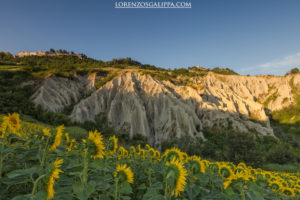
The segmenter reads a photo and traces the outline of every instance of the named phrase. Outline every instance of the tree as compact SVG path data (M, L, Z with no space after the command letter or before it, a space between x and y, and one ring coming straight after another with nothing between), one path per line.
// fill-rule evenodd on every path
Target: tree
M299 69L298 68L294 68L290 70L290 74L294 74L299 73Z
M52 48L51 47L50 52L51 54L55 54L55 50Z

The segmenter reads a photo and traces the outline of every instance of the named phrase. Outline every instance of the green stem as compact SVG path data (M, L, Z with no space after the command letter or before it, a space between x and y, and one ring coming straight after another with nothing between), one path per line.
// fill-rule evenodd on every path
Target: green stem
M242 188L241 194L242 200L246 200L244 189Z
M168 200L168 188L167 181L165 185L165 190L164 199L167 200Z
M1 145L0 160L0 179L2 176L2 168L4 157L3 153L4 149L4 138L2 142L1 141Z
M118 178L116 178L115 191L115 193L114 200L117 200L118 198Z
M151 187L152 183L151 178L152 180L151 173L149 173L148 177L149 183L149 187Z
M38 183L41 179L45 177L45 175L42 175L39 177L38 178L35 182L34 180L34 184L33 189L31 194L34 195L35 194L37 189Z
M43 153L41 164L41 168L43 169L46 161L46 159L48 152L49 141L50 137L48 137L45 147Z
M83 173L82 171L83 176L82 181L84 186L85 186L87 185L88 173L89 157L88 148L87 148L84 155L84 159L83 164L84 164L83 169Z

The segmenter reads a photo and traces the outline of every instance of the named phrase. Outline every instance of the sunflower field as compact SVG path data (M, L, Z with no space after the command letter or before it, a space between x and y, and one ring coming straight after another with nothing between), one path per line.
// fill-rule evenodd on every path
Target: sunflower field
M63 200L77 199L84 200L90 199L95 200L126 200L133 199L137 200L214 199L226 199L230 200L241 199L259 200L266 199L274 200L279 199L300 199L300 173L288 173L269 171L265 171L261 169L255 169L243 163L235 164L228 162L212 162L196 156L190 156L176 148L171 148L162 153L148 145L141 147L140 145L127 147L119 145L117 137L113 136L105 139L98 131L89 132L87 138L80 141L70 138L63 125L53 128L41 125L21 121L17 113L2 117L0 133L0 199L25 200L29 199L38 200L48 200L52 199Z

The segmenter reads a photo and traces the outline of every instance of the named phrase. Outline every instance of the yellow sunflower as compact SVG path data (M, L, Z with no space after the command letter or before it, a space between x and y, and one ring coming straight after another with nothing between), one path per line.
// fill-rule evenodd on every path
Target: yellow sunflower
M131 168L126 166L128 165L124 164L122 165L118 165L115 172L114 173L114 177L118 178L121 183L124 181L128 181L126 182L133 184L134 180L134 175L131 169L129 169Z
M163 157L167 160L165 161L170 161L174 159L172 158L177 158L175 159L182 161L183 159L183 155L182 153L178 148L174 147L170 149L168 149L164 152Z
M116 153L118 146L118 138L117 138L114 136L110 137L109 136L108 149L111 154L112 154Z
M69 133L65 133L65 138L67 143L69 143L70 142Z
M281 191L282 191L283 194L290 197L294 197L295 196L295 192L292 188L286 187L282 187Z
M0 137L1 138L5 137L6 131L8 130L14 133L16 133L20 128L21 127L20 122L19 115L16 113L11 114L13 115L9 114L8 115L8 116L3 117L3 122L1 124L1 131L2 133Z
M54 150L60 145L62 136L63 134L64 129L65 129L64 125L62 125L56 128L56 131L57 129L56 134L54 140L54 141L51 146L50 149L52 151Z
M75 139L72 139L70 142L69 146L67 147L67 151L70 152L71 151L73 146L76 141Z
M42 128L44 129L42 130L44 135L47 136L51 136L50 129L46 128Z
M53 198L55 193L53 186L54 186L55 180L59 178L59 173L63 173L63 171L59 169L61 166L63 162L63 159L59 159L61 160L57 160L53 163L52 168L53 168L50 174L47 184L47 200L49 200Z
M229 179L225 181L224 180L223 185L224 189L226 189L231 185L232 181L232 179Z
M244 162L240 162L237 167L244 168L242 169L247 169L247 167L245 163Z
M3 122L1 124L1 133L0 138L4 138L6 134L6 131L9 125L9 123L8 119L4 119L3 117Z
M183 192L186 184L186 180L187 172L183 165L183 162L182 162L174 157L171 161L166 163L167 169L166 174L166 178L173 177L175 181L175 185L172 191L172 195L176 197L178 196L180 192Z
M205 166L203 162L202 163L200 157L196 156L193 156L189 158L188 161L189 164L191 168L191 172L192 170L193 174L197 174L201 172L201 173L205 173Z
M281 187L282 187L280 182L276 180L275 181L271 181L269 184L271 188L273 191L277 191L281 189Z
M135 147L134 146L130 146L129 150L130 154L135 155L136 151Z
M220 176L226 179L232 179L234 175L234 174L230 166L229 166L224 163L225 164L220 164L219 167L218 171Z
M97 130L93 131L95 132L90 131L89 133L88 142L88 146L90 154L92 158L104 158L104 153L105 147L103 143L103 139L101 133L97 132Z
M5 117L2 119L5 121L7 119L9 123L8 122L8 127L10 130L10 131L15 133L16 131L20 129L21 125L20 124L19 114L15 113L11 114L7 114L9 115Z
M158 161L160 158L160 152L157 150L155 150L155 156Z

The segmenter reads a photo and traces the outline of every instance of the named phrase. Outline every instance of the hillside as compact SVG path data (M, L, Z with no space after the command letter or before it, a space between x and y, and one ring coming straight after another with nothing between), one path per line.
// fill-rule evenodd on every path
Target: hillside
M30 115L42 121L56 125L63 124L78 125L88 129L96 128L104 132L120 132L131 139L138 138L145 138L148 143L158 149L163 149L172 144L182 148L194 148L185 150L190 153L204 155L213 159L231 160L232 161L241 159L246 162L261 166L265 159L269 162L282 164L300 161L297 155L300 146L299 133L299 104L300 73L296 73L283 76L241 76L229 69L192 67L185 69L168 70L150 65L145 65L131 59L116 59L105 62L92 59L82 55L81 59L75 56L39 56L13 57L6 53L0 61L3 65L22 66L14 70L3 70L0 74L2 78L1 113L17 112ZM248 153L241 152L237 153L239 147L232 151L233 145L243 143L243 138L249 140ZM185 145L181 140L189 141L190 145ZM258 155L259 149L267 155ZM247 134L251 136L244 135L239 139L240 134ZM282 155L276 157L280 150Z
M201 131L206 130L219 131L226 128L241 132L253 131L261 134L274 136L273 130L270 124L269 112L280 110L296 103L293 95L292 86L299 87L300 83L300 75L291 75L284 77L270 77L266 76L254 77L234 75L221 75L210 72L205 77L192 77L187 79L187 84L176 84L168 80L160 80L142 71L125 71L120 71L117 76L98 89L96 87L97 81L104 79L93 74L83 76L77 75L71 80L67 78L52 76L48 77L42 81L31 98L34 103L50 111L61 112L68 106L73 107L69 116L73 121L82 122L89 120L93 120L96 115L103 114L116 129L123 129L129 132L131 136L135 134L141 134L147 137L150 143L158 145L163 141L173 137L192 136L197 136L205 139Z

